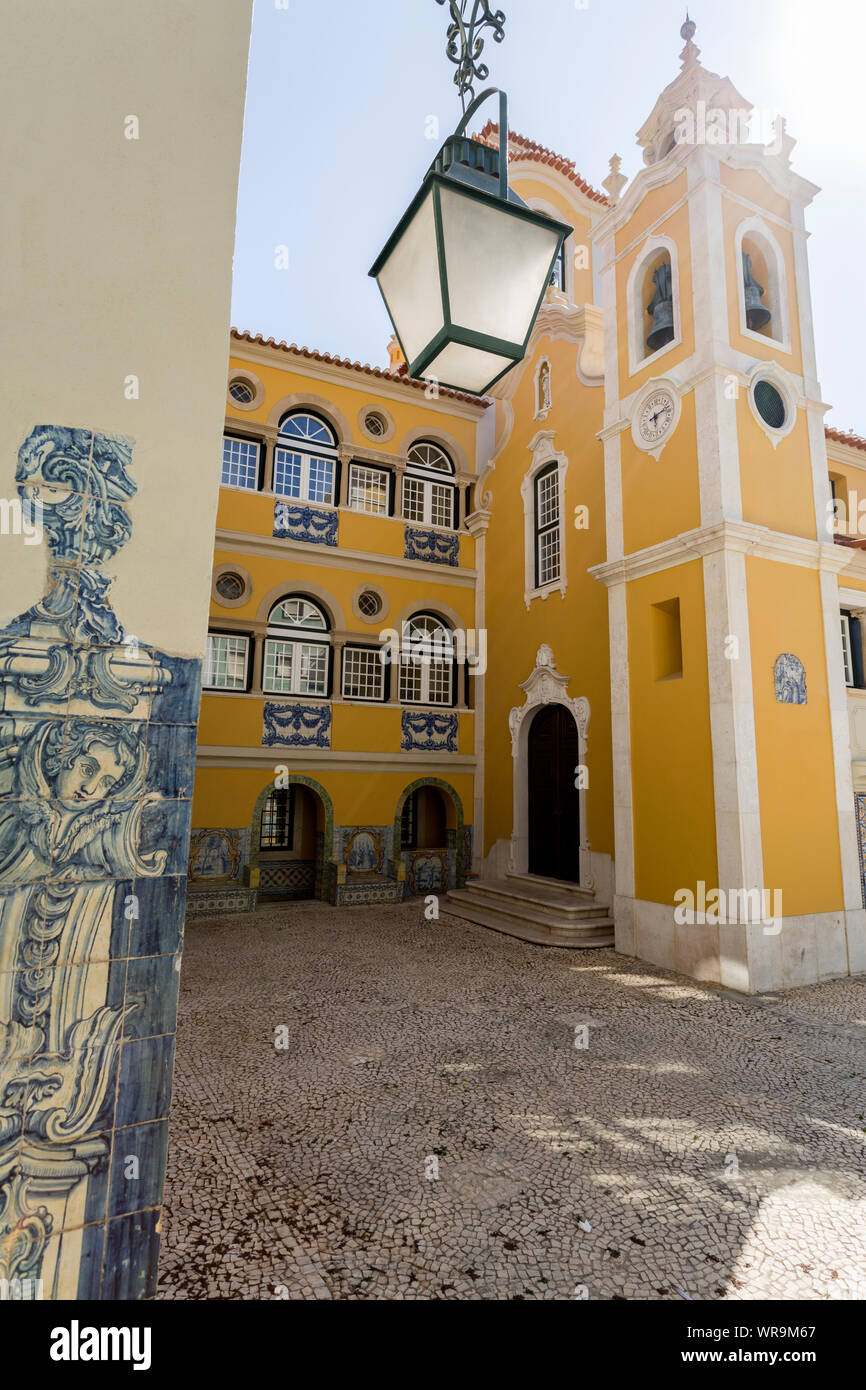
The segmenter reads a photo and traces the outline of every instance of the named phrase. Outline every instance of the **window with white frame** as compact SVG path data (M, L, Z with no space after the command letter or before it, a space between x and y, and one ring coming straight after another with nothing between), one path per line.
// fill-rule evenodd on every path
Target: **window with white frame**
M402 512L405 520L425 525L453 529L455 524L455 508L456 490L453 481L442 481L441 474L453 475L454 467L450 458L440 446L428 441L420 441L412 446L408 453L408 469L403 478L402 491Z
M208 633L203 675L203 686L210 689L227 690L246 690L249 665L249 637L244 635Z
M299 411L285 416L281 422L274 454L273 491L278 496L327 505L334 504L337 457L335 434L319 417Z
M843 659L846 686L854 687L855 682L851 635L851 622L849 614L842 612L840 616L842 643Z
M558 466L554 463L536 476L535 483L535 552L536 584L539 588L559 580L560 576L560 487Z
M260 470L260 443L228 435L224 435L223 442L221 480L222 485L254 490L258 490Z
M386 471L354 463L350 466L349 479L349 505L352 509L370 514L388 515L388 507L389 475Z
M262 685L263 692L323 697L329 693L330 654L330 635L328 622L322 609L304 596L293 595L276 603L270 612L264 648Z
M352 699L372 701L380 701L384 700L385 682L385 671L381 656L381 649L345 646L342 653L342 695L344 699Z
M402 703L437 705L452 705L454 684L454 649L452 632L440 619L428 614L418 614L404 622L401 646L399 696Z

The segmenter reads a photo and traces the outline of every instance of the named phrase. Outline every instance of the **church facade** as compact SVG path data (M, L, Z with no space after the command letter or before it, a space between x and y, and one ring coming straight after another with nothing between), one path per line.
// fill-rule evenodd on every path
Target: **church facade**
M866 694L859 622L866 611L866 559L857 492L866 462L866 440L826 429L815 355L804 214L817 189L794 170L784 122L767 147L740 139L749 106L729 81L703 67L689 24L680 69L638 134L644 168L627 184L615 156L601 193L568 160L513 132L509 138L509 180L521 199L571 225L524 359L482 399L409 377L395 342L387 371L233 332L193 810L188 903L192 914L250 910L261 899L313 896L345 906L423 896L429 906L532 940L578 948L600 944L745 993L797 985L866 970L863 845L866 828Z

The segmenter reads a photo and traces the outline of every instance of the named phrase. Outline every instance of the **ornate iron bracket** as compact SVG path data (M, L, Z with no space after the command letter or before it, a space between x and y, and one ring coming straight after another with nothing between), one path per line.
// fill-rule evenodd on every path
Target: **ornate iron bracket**
M501 43L504 37L505 14L500 9L492 13L488 0L474 0L468 22L467 16L470 0L448 0L451 19L446 38L446 55L456 66L454 81L460 96L462 108L466 113L467 99L474 100L474 81L485 82L489 76L489 67L479 60L484 46L483 29L492 27L494 42ZM445 4L447 0L436 0L440 4Z

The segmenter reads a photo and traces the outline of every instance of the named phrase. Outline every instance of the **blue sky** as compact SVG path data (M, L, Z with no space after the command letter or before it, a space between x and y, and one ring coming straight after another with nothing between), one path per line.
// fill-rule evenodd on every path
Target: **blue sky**
M448 7L431 0L255 0L235 248L232 322L236 327L384 366L390 327L369 268L442 141L460 119L460 105L444 46ZM791 159L796 170L823 189L807 213L819 372L824 398L832 407L827 422L866 434L861 330L866 314L866 158L864 154L863 105L866 9L846 0L704 0L691 6L704 66L730 77L746 99L768 117L781 111L797 144ZM503 44L485 44L491 83L508 91L511 127L570 158L593 186L601 185L611 153L618 152L630 177L642 166L634 137L660 91L679 71L682 0L499 0L507 15ZM288 269L275 268L276 246L288 247ZM430 115L439 120L440 142L426 138Z

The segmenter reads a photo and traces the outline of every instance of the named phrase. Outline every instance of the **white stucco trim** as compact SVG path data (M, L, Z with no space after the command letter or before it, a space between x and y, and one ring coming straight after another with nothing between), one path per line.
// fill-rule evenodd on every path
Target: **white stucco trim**
M783 367L774 361L754 363L748 375L747 401L753 418L769 439L775 450L779 441L791 433L797 422L797 410L801 398L795 383ZM758 411L754 397L754 389L761 379L770 382L780 393L784 401L786 409L785 423L779 428L772 427L766 423Z
M737 227L734 239L740 333L758 343L769 344L786 353L791 353L789 294L784 256L781 247L768 223L757 215L742 220ZM746 318L745 291L742 261L743 239L751 237L763 251L767 265L769 283L765 288L765 306L771 311L772 336L749 329Z
M666 235L655 234L647 237L637 255L628 277L626 288L626 298L628 322L628 354L629 376L633 376L678 347L682 343L677 242ZM671 270L674 338L652 354L646 355L646 316L640 291L647 264L663 249L670 254Z
M587 734L590 717L590 705L585 697L572 698L568 693L569 677L562 675L556 668L552 649L543 643L537 652L535 669L520 687L526 694L525 704L512 708L508 717L513 759L513 814L510 859L511 872L528 873L529 845L529 768L528 747L530 726L535 713L544 705L559 704L568 709L574 718L578 735L579 761L581 766L587 766ZM579 805L579 838L578 847L580 886L590 892L594 887L589 842L587 838L586 789L578 789Z
M657 461L675 432L680 420L682 407L680 389L677 381L670 377L656 377L651 380L634 396L630 407L632 440L638 450L651 456ZM674 412L670 427L662 439L653 443L647 443L640 434L640 418L646 402L657 392L667 392L673 400Z
M546 599L556 591L564 598L567 588L566 551L565 484L568 465L568 458L553 447L555 431L545 430L536 433L528 446L532 454L532 461L521 483L521 495L524 507L524 549L525 571L524 600L528 611L533 599ZM538 474L554 462L558 467L560 571L558 579L542 586L536 584L535 531L535 480Z

